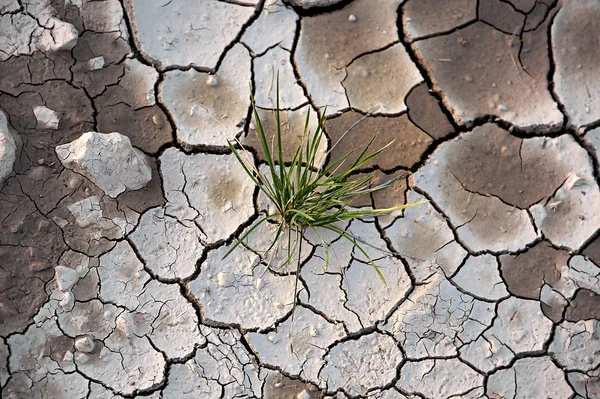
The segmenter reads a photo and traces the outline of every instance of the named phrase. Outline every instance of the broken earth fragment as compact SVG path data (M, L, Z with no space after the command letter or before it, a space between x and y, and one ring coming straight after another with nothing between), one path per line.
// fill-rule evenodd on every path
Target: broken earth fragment
M580 370L585 372L595 370L600 364L600 320L587 320L574 323L566 321L558 325L554 338L548 349L550 355L562 366L569 370Z
M541 303L541 307L544 315L556 323L562 321L564 313L565 308L570 304L565 297L555 290L548 284L544 284L541 289L539 299Z
M325 349L342 336L344 332L341 324L334 325L328 322L322 317L303 307L299 307L295 311L293 320L289 319L277 326L277 330L266 333L248 333L247 337L250 345L261 357L263 363L276 367L289 375L300 376L311 381L318 381L318 374L324 363L323 357L326 353Z
M100 203L100 198L97 196L91 196L70 205L67 208L72 215L73 215L78 226L84 228L97 223L103 218L103 212Z
M59 126L60 119L58 113L44 106L36 106L32 109L37 120L37 124L36 128L42 130L48 129L53 130L57 130Z
M455 283L461 288L475 297L482 298L486 300L498 300L509 295L503 281L500 276L498 262L494 256L487 254L475 257L470 256L460 269L451 279Z
M600 8L595 0L565 1L552 24L552 50L556 65L553 78L557 94L561 100L573 124L577 127L595 122L600 120L600 81L598 77L600 70L600 60L597 39L600 34L600 30L597 24L592 23L600 18Z
M269 271L260 261L257 255L240 245L227 258L222 259L230 248L225 246L209 252L207 259L203 262L199 276L188 284L191 293L203 307L206 320L222 323L234 323L245 329L267 328L271 326L290 312L292 308L295 276L279 276ZM247 309L242 312L238 309Z
M405 98L411 88L424 80L401 42L382 51L365 55L353 61L347 68L347 76L342 83L346 90L351 107L366 113L374 109L375 114L397 114L406 110Z
M342 388L351 395L363 395L374 388L386 385L395 378L397 366L402 362L403 356L393 339L380 333L372 333L363 336L356 340L350 340L339 343L333 347L325 358L326 362L319 375L321 387L325 388L330 393Z
M450 359L429 359L416 362L410 361L403 366L400 371L400 378L397 383L398 388L411 392L416 392L427 397L437 399L443 399L453 397L460 397L460 395L471 391L477 387L483 386L483 375L479 374L469 366L455 358Z
M2 183L5 178L12 173L14 163L16 159L16 143L12 133L9 128L8 120L5 114L0 109L0 183Z
M250 105L250 96L248 92L251 78L251 58L246 48L242 44L238 44L228 51L218 70L214 75L192 69L188 71L175 70L166 72L165 77L159 88L160 98L172 115L177 128L177 139L186 145L206 145L227 146L227 140L233 140L243 129L243 122L247 118Z
M293 66L290 61L291 56L289 52L277 46L261 56L254 59L253 62L254 81L256 85L255 93L255 104L257 107L275 109L277 108L277 93L279 93L279 105L280 109L297 108L308 102L304 94L303 90L294 74ZM279 84L279 90L277 90L277 84Z
M82 174L88 178L108 195L115 198L123 192L143 188L151 179L151 170L146 161L143 153L132 147L129 138L118 133L105 134L94 132L86 132L78 139L70 143L57 146L55 150L60 161L65 167Z
M7 367L9 354L8 347L5 343L3 339L0 342L0 387L4 386L10 375Z
M73 286L79 279L79 275L76 270L63 266L59 265L55 267L55 278L58 290L65 292L70 291Z
M31 42L31 36L35 33L38 28L36 20L31 16L27 14L21 13L12 14L12 13L0 14L0 30L3 34L0 37L0 61L4 61L10 58L11 56L29 54L34 51L34 47Z
M39 49L45 52L67 51L71 50L76 46L79 34L75 27L71 24L60 20L51 16L48 20L42 34L38 37L36 45Z
M198 316L191 303L184 298L180 292L180 287L175 284L164 284L152 279L144 288L138 299L140 306L133 312L123 312L117 320L117 325L126 324L130 334L141 337L145 335L155 347L166 355L168 359L182 359L192 354L195 348L206 343L205 339L200 333Z
M555 366L551 359L545 355L545 357L527 358L518 359L510 369L503 369L498 371L489 377L486 389L486 394L491 398L502 398L510 397L516 399L524 399L538 397L569 398L573 396L573 391L566 382L564 372Z
M279 0L266 0L262 12L258 19L251 24L244 32L241 41L249 47L254 55L262 55L270 49L275 50L280 50L284 49L290 51L292 48L296 27L297 15L291 8L287 7ZM262 93L258 89L257 94Z
M98 271L101 283L100 298L107 301L126 307L131 310L136 309L140 304L139 297L150 277L144 269L142 264L127 241L119 241L110 252L101 256Z
M136 328L131 320L127 320L117 326L103 342L96 341L94 349L91 353L80 353L74 358L79 372L89 378L101 382L106 386L124 394L129 395L139 390L148 389L162 382L165 377L165 360L162 355L154 349L146 337L141 338L132 333Z
M254 7L241 6L217 0L190 0L170 2L161 0L127 0L126 9L132 22L134 37L141 52L149 58L157 62L161 69L171 66L183 66L192 65L202 68L214 69L223 53L234 40L255 11Z
M583 288L577 291L577 292L568 305L564 316L566 320L576 322L582 320L596 319L600 321L600 294L590 290Z
M199 227L209 243L214 243L228 238L244 223L254 214L253 197L255 186L251 179L245 172L233 154L225 155L217 155L200 153L188 155L176 148L169 148L160 156L160 169L163 179L164 190L167 201L165 208L165 214L178 219L180 223L195 222ZM244 152L242 157L250 157L249 153Z
M553 285L553 289L566 298L571 299L568 311L569 316L574 318L569 321L577 321L581 317L586 320L590 316L586 310L590 305L593 306L594 300L600 293L600 268L583 256L577 255L570 258L568 264L561 267L561 271L560 279ZM586 290L588 294L597 294L592 297L586 298L582 297L577 299L580 294L585 294Z
M534 299L540 298L540 291L544 283L554 286L559 281L562 268L567 265L569 255L567 251L555 249L547 241L543 241L528 249L526 252L515 255L501 255L499 259L502 274L507 284L508 290L511 294L525 298Z
M454 129L447 117L443 112L441 107L437 100L431 93L426 83L422 83L412 88L405 100L408 110L408 115L411 121L417 126L423 130L434 139L441 139L452 133Z
M60 202L58 207L52 214L53 220L60 225L66 243L73 249L91 256L97 256L109 251L115 244L119 240L131 231L136 224L139 217L137 213L102 192L103 191L85 178L76 179L77 189L71 194L67 196Z
M151 271L161 278L170 279L186 279L194 273L196 263L202 255L204 247L200 241L204 236L193 221L180 221L165 213L165 208L154 208L143 214L136 230L131 234L130 238Z
M87 64L87 65L90 70L98 70L103 68L105 64L105 62L104 57L101 56L90 59Z

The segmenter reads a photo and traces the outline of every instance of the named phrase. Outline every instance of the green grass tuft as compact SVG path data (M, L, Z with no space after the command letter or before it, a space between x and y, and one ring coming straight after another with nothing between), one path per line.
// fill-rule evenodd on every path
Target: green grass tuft
M259 172L255 164L244 160L235 144L244 149L243 145L237 140L233 142L228 141L229 147L251 179L272 204L274 211L258 219L237 241L222 258L227 257L253 232L262 224L268 221L274 222L278 225L275 237L266 250L256 252L268 253L275 248L281 239L287 238L287 257L282 266L289 265L297 256L295 292L297 293L301 261L302 233L307 229L312 229L320 240L325 252L325 268L327 268L329 257L327 244L318 230L322 229L334 232L353 244L366 258L384 284L385 279L377 266L356 239L347 232L335 227L334 223L358 218L379 216L418 205L426 201L403 205L385 209L352 209L348 206L357 198L388 187L395 179L376 186L371 186L372 175L351 179L352 175L392 144L393 142L368 154L370 148L376 137L373 137L354 162L346 170L340 171L350 153L334 161L326 167L317 164L319 143L325 139L323 130L324 116L320 119L316 131L312 133L308 131L310 112L307 113L302 142L288 166L284 165L281 131L279 97L279 77L277 77L276 132L270 147L253 99L252 106L257 131L268 169L266 176ZM295 308L297 295L294 295L294 308Z

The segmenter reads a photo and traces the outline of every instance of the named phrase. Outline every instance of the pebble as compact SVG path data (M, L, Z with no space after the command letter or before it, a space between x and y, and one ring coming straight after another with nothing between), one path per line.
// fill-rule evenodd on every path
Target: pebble
M209 75L206 80L206 84L209 86L217 86L218 84L218 80L216 76L214 75Z
M75 340L74 345L76 350L83 353L89 353L93 351L95 345L94 341L91 337L86 335L87 336L80 337Z
M306 390L304 390L297 395L297 399L310 399L311 397L310 393Z

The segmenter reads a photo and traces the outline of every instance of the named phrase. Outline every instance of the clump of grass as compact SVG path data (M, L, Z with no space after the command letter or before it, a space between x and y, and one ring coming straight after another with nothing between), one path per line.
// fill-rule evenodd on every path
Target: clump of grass
M308 131L310 110L307 114L302 141L289 164L285 167L281 129L279 99L279 85L277 81L276 131L270 146L253 99L252 104L256 128L268 169L266 177L259 171L254 163L244 160L235 144L244 149L243 145L237 140L233 142L228 141L230 149L251 179L272 204L274 211L258 219L237 241L222 258L227 257L253 232L262 224L269 221L276 223L278 227L274 238L266 250L257 252L269 253L279 244L281 239L287 238L287 257L281 267L288 265L296 258L296 272L295 293L297 293L301 263L302 233L308 229L312 229L324 248L326 269L329 261L328 246L321 234L323 230L331 231L353 244L366 258L384 284L385 279L377 266L357 240L349 233L335 226L335 222L342 222L358 218L379 216L418 205L423 202L412 203L384 209L351 209L350 204L357 198L388 187L395 179L375 186L371 185L372 174L353 179L353 174L391 145L393 141L383 147L368 154L370 148L376 137L375 135L361 152L357 159L347 168L342 169L350 153L332 162L326 168L318 163L318 149L320 141L325 138L323 128L324 116L320 118L317 129L312 133ZM293 295L295 308L297 295Z

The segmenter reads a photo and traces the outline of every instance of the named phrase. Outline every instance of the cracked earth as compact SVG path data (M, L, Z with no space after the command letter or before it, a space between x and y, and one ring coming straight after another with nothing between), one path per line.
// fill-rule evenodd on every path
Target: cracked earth
M0 0L0 393L2 398L87 399L121 398L428 399L600 399L600 24L600 1L591 0ZM305 233L297 308L292 320L295 271L282 266L283 254L268 260L241 246L223 261L222 257L268 206L228 148L225 140L237 138L248 148L242 155L259 166L264 161L250 107L252 93L268 131L275 126L274 76L279 71L286 160L300 143L305 119L313 131L323 114L327 136L319 145L320 157L325 162L362 147L378 132L375 146L394 145L358 173L373 173L377 182L398 177L393 185L352 206L384 208L425 199L428 203L380 218L355 220L341 227L360 239L386 278L384 286L363 255L339 236L327 235L331 264L324 270L325 252L317 235ZM276 232L266 223L251 238L250 246L263 249Z

